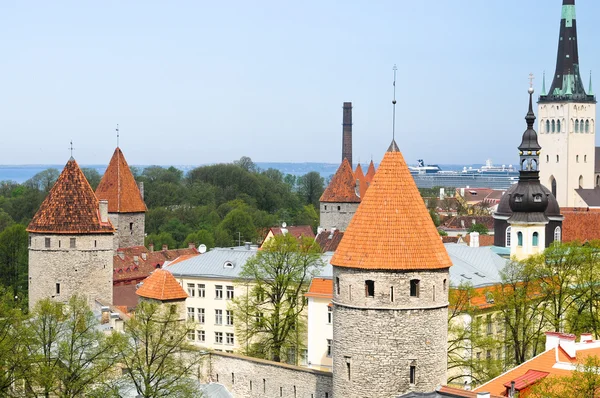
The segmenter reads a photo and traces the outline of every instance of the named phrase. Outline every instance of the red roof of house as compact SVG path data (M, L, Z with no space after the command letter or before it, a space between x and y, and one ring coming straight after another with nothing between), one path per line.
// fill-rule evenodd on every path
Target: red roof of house
M549 375L549 372L537 371L538 370L529 369L526 373L522 375L517 377L509 382L504 383L505 388L511 388L513 380L515 383L515 390L520 391Z
M382 161L372 182L350 223L331 261L334 266L351 268L408 270L419 269L440 269L449 268L452 264L436 228L432 220L405 161L395 142L392 142Z
M144 280L142 286L136 290L136 294L142 297L163 301L187 299L188 295L170 272L162 269L156 269L149 277Z
M357 196L355 176L348 161L345 157L342 163L332 178L330 183L320 197L320 202L354 203L360 202L362 200Z
M75 160L71 158L67 163L57 180L28 226L27 231L37 233L68 234L85 234L114 233L114 229L110 221L104 223L100 221L99 202L89 183Z
M344 233L338 229L334 230L323 230L317 235L315 239L321 248L322 252L335 252L344 235Z
M480 247L489 246L494 246L494 236L492 235L484 235L480 234L479 237L479 245ZM464 239L465 243L470 244L471 239L471 235L467 234L463 239Z
M157 268L162 268L165 262L172 261L184 256L193 256L198 255L197 250L193 248L150 251L145 246L133 246L135 247L122 248L118 249L117 253L113 258L113 284L115 285L130 282L135 283L141 281Z
M577 210L573 209L566 209L562 208L561 212L564 217L562 224L562 241L566 242L577 241L582 242L596 240L600 239L600 211L581 209Z
M100 199L108 200L108 208L110 213L128 213L145 212L147 209L135 180L120 148L117 147L103 176L96 190L96 196Z
M298 226L276 227L271 227L270 230L275 236L279 235L283 235L284 230L288 233L297 238L304 237L314 238L315 236L311 226L307 225L302 225Z
M333 297L333 282L331 279L319 278L313 278L310 286L308 292L304 295L307 297L323 298L327 298L332 299Z

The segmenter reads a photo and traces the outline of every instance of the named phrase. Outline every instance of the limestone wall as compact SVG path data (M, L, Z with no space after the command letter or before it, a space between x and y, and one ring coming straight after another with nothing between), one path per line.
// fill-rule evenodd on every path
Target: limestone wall
M349 224L358 207L359 203L333 203L321 202L320 207L320 226L328 230L335 228L345 232Z
M206 356L209 358L202 364L203 368L201 382L218 382L226 386L234 397L245 398L278 398L282 397L293 398L332 398L332 373L320 371L232 354L214 352Z
M29 304L30 310L41 299L49 297L65 303L73 294L78 293L88 298L91 305L95 299L108 303L112 303L113 259L113 234L91 235L75 235L37 234L31 233L30 237L29 258ZM71 238L75 238L75 247L71 247ZM50 247L46 247L46 239L49 239ZM58 292L56 284L60 284Z
M145 213L109 213L109 218L116 230L113 249L137 246L144 246L145 224Z

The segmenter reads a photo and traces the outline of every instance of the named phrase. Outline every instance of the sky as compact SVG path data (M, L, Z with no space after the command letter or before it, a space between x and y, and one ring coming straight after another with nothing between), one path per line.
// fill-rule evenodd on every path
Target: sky
M130 164L191 165L232 161L246 155L258 162L339 162L341 157L342 103L353 102L354 162L380 161L392 138L392 66L397 63L396 140L407 161L446 164L482 163L489 158L497 164L518 162L517 145L526 126L528 75L533 72L537 95L541 92L542 73L552 76L555 67L562 0L429 0L187 1L113 0L95 1L38 1L2 0L0 10L0 164L63 164L70 158L69 141L73 140L74 156L80 164L107 164L117 144L115 129L119 123L121 147ZM600 52L594 38L600 37L600 1L576 0L580 66L585 82L591 69L600 77Z

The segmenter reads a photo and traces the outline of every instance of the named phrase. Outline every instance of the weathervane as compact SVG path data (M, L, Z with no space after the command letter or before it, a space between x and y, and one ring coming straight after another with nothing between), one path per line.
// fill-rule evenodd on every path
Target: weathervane
M73 158L73 152L74 148L73 147L73 143L71 139L70 144L70 148L71 158Z
M529 77L529 82L530 88L533 88L533 81L535 78L532 72L531 74L530 72Z
M395 121L396 101L396 74L397 68L396 64L394 64L393 69L394 78L393 83L393 98L392 102L393 106L393 140L395 140Z
M119 147L119 125L118 123L116 129L117 143L117 147Z

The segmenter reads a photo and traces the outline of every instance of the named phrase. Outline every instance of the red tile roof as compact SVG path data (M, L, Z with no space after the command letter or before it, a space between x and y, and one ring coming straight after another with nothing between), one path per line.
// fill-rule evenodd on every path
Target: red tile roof
M311 226L307 225L302 225L300 226L288 226L284 228L282 227L271 227L270 230L273 234L275 236L279 235L283 235L283 230L288 231L286 232L297 238L304 237L314 238L315 236Z
M321 248L322 252L332 252L336 251L345 233L338 229L332 230L334 231L328 230L323 230L317 235L315 239Z
M583 242L600 239L600 211L588 211L584 209L580 210L568 209L560 209L564 217L562 225L562 241L566 242L577 241Z
M477 392L460 389L447 386L441 386L438 391L443 394L454 397L477 398ZM503 396L490 394L490 398L504 398Z
M325 190L320 198L320 202L354 203L357 203L361 201L356 192L356 183L352 169L347 159L345 157L342 163L332 178L330 183Z
M515 390L520 391L549 375L549 372L537 371L538 370L529 369L526 373L522 375L517 377L509 382L504 383L505 388L511 388L513 380L515 383Z
M479 245L480 247L489 246L494 246L494 236L492 235L481 235L480 233L479 238ZM471 239L471 235L467 234L463 239L464 239L465 243L470 244Z
M59 177L30 223L27 232L63 234L83 234L114 233L114 229L109 220L105 223L100 221L99 202L83 173L75 160L71 158L67 163Z
M440 269L449 268L452 264L449 257L401 153L393 142L378 168L371 184L344 234L344 236L331 261L334 266L355 268L408 270L419 269Z
M165 262L175 260L183 256L194 256L199 254L195 248L163 250L150 252L145 246L133 246L135 247L123 248L118 249L117 253L113 258L113 284L116 285L126 283L136 283L144 279L157 268L162 268Z
M156 269L149 277L144 280L142 285L136 292L138 296L162 301L177 300L182 300L187 299L188 295L170 272L162 269Z
M360 164L359 163L354 173L355 177L355 179L359 187L359 194L360 198L363 198L369 185L369 183L363 173L362 168Z
M304 295L307 297L323 298L327 298L332 299L333 297L333 282L331 279L319 278L313 278L310 286L308 292Z
M135 180L121 150L117 147L103 176L96 190L96 194L98 198L108 200L109 213L128 213L145 212L147 209Z

